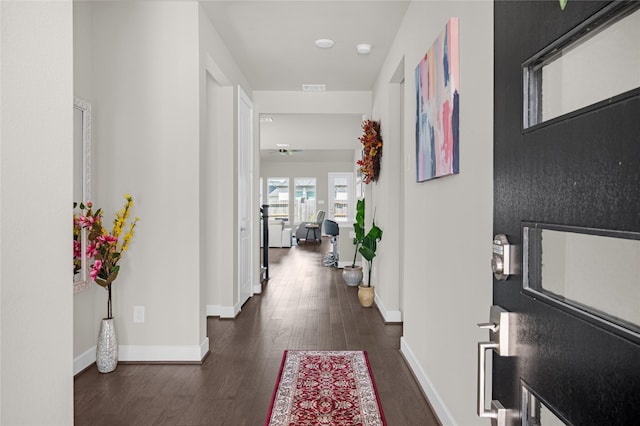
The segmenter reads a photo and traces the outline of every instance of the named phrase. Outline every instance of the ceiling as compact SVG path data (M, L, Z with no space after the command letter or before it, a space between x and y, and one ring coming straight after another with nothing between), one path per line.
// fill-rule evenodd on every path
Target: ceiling
M314 1L301 0L275 1L266 0L252 1L239 0L231 1L209 0L200 3L254 91L302 91L302 84L325 84L327 91L368 91L372 88L410 2L398 0ZM361 148L357 138L361 132L362 116L331 114L280 114L269 116L273 121L260 124L261 161L295 162L302 161L353 161L353 150ZM314 41L321 38L331 38L336 44L328 50L315 46ZM361 43L372 44L371 54L359 55L355 47ZM284 148L293 151L291 155L282 155L277 151ZM289 144L289 147L278 147L277 144Z
M362 116L358 114L261 114L261 121L268 118L271 122L261 122L260 129L261 149L280 149L284 148L292 150L323 149L359 149L361 146L358 139L361 133Z
M361 90L371 90L373 84L410 2L397 0L387 1L268 1L216 1L201 1L202 6L250 84L253 90L288 91L301 90L302 84L326 84L327 91ZM327 49L318 48L313 42L321 38L329 38L335 41L334 47ZM358 55L355 45L366 42L373 46L370 55Z

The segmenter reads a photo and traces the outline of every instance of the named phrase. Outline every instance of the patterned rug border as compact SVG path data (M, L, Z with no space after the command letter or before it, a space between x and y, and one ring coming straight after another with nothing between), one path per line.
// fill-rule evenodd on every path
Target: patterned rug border
M282 376L285 368L289 353L305 354L334 354L338 355L355 354L362 354L366 365L368 376L369 377L375 398L379 415L380 416L381 426L387 426L387 424L382 407L382 406L370 363L367 352L362 350L285 350L283 354L281 363L277 378L275 383L269 408L265 423L265 426L269 426L271 423L271 419L279 388L282 380Z

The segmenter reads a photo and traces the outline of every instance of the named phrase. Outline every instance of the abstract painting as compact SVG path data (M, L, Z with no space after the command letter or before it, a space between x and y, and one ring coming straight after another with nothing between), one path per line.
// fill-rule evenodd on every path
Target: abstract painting
M416 119L416 153L417 181L420 182L440 177L459 173L459 75L458 18L452 17L418 65L415 71L416 85L417 114Z

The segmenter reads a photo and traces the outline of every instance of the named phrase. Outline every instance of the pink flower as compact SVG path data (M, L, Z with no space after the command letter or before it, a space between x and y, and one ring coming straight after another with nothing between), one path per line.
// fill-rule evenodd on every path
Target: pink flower
M87 208L91 208L93 204L92 203L91 201L87 201L86 206Z
M89 244L87 248L87 250L86 254L87 258L93 257L96 253L97 255L97 249L96 244Z
M96 219L92 216L80 216L79 218L79 222L81 226L89 228L92 226L95 220Z
M100 260L96 260L93 265L91 272L90 270L90 275L91 279L95 280L98 275L100 270L102 266L102 261Z
M113 250L118 240L117 238L110 235L101 235L96 238L97 241L96 246L98 248L105 245L110 246L111 246L110 249Z
M81 256L81 243L78 241L73 241L73 254L74 258L79 259Z

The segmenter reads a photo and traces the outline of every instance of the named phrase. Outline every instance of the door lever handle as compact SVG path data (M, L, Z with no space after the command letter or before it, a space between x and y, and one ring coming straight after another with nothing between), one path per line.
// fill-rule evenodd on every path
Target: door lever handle
M478 327L484 329L488 329L493 332L496 332L499 328L499 324L493 323L477 323Z
M496 350L499 346L499 344L494 342L478 342L478 413L479 417L488 418L492 419L491 425L503 426L507 425L506 418L507 411L500 401L495 400L491 400L491 408L487 409L485 405L486 397L485 393L486 369L486 352L491 349Z

